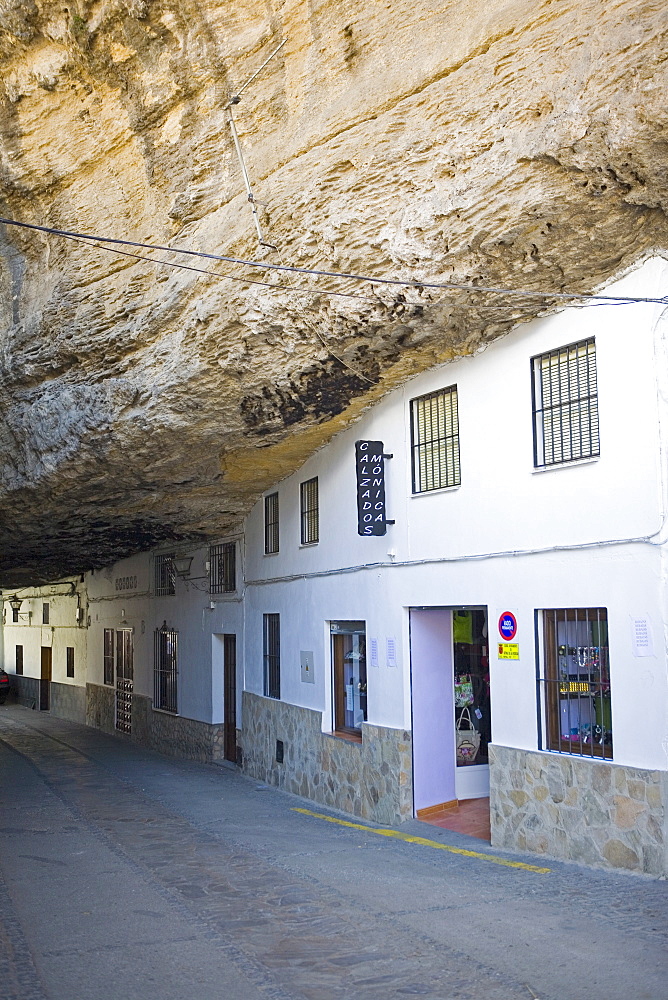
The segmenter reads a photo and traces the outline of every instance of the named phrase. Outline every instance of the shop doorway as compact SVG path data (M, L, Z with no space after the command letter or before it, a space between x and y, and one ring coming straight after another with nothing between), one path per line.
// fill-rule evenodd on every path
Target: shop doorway
M489 793L488 745L491 739L491 714L486 607L446 608L413 608L410 612L414 811L416 816L426 819L447 810L456 810L463 801L488 799Z
M52 675L52 648L41 646L40 673L40 711L50 711L50 687Z
M117 730L130 734L132 730L133 663L134 653L133 633L130 628L116 631L116 697L115 726Z
M333 711L333 730L356 740L362 740L362 724L367 718L366 628L365 621L339 621L330 623L330 629L332 645Z

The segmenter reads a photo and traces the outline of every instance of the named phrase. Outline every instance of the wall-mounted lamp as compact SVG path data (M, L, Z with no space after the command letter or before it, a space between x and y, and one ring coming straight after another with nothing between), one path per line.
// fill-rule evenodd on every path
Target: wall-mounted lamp
M23 602L16 594L13 597L9 598L10 607L12 608L14 621L18 621L22 620L30 622L31 618L32 612L28 611L29 612L19 613ZM3 613L4 615L4 608Z
M15 611L19 611L23 602L19 599L17 595L15 595L9 599L9 603L11 608Z
M191 556L175 556L172 561L175 574L180 577L184 578L189 576L193 557Z

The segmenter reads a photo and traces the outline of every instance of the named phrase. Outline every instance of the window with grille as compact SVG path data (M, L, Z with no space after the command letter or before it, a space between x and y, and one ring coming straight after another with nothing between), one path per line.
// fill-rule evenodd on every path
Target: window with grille
M264 504L264 528L265 554L271 554L279 552L279 496L277 492L265 497Z
M319 503L318 478L315 477L300 484L301 543L306 544L317 543L319 539Z
M534 466L540 468L596 456L600 454L595 342L592 338L532 358L532 387L534 430Z
M211 593L231 593L236 591L236 544L232 542L209 547L209 589Z
M613 757L612 729L607 610L603 608L543 609L543 655L541 685L546 732L543 749L586 757Z
M167 628L163 627L154 631L154 694L153 707L172 713L177 713L178 644L178 632Z
M156 555L154 564L155 582L155 596L170 596L175 594L175 580L176 576L174 566L174 553Z
M460 485L459 434L457 388L454 386L411 400L411 434L413 494Z
M50 607L49 603L42 603L42 624L50 624Z
M24 674L24 649L23 645L16 645L15 650L15 673L20 676Z
M75 652L74 647L66 647L66 676L69 678L74 678L74 654Z
M105 628L103 639L103 680L105 685L114 685L114 630Z
M263 619L263 628L264 676L264 695L273 698L280 699L280 614L264 614Z

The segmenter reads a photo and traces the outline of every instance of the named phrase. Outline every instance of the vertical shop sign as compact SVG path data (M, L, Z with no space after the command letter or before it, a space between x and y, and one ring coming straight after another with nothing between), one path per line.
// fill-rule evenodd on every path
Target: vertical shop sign
M387 523L386 514L384 458L382 442L362 440L356 442L356 461L358 524L358 534L364 536L385 536Z

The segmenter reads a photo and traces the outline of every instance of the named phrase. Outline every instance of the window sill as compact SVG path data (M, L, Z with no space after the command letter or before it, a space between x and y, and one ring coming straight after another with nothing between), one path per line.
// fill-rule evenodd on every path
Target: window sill
M174 712L156 707L156 706L152 705L152 711L159 714L163 714L167 715L171 717L178 717L179 715L178 711Z
M362 746L362 734L357 735L355 734L342 731L335 731L331 732L325 732L323 735L331 738Z
M571 468L580 466L593 464L599 461L601 455L580 459L559 463L555 463L547 466L534 467L531 474L539 474L552 472L566 468Z
M304 549L316 547L319 543L319 540L317 541L305 543L300 543L299 547L300 549Z
M455 492L461 489L461 483L451 486L417 492L411 492L411 499L416 499L428 496L440 495L441 494Z

